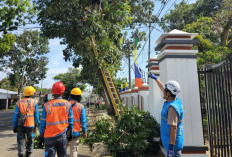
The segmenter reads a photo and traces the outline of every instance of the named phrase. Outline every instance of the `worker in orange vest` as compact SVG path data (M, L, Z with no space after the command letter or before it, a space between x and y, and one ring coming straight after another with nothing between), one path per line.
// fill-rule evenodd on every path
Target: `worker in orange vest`
M82 130L83 137L86 138L87 136L87 120L84 105L80 104L81 100L82 90L81 92L80 88L73 88L70 93L70 95L69 102L71 103L73 112L74 120L73 136L72 140L71 138L67 138L71 141L70 144L70 156L73 157L77 157L77 154L79 142L80 133Z
M71 130L73 130L73 114L72 109L70 103L66 100L61 98L65 90L65 85L61 82L57 82L53 84L52 89L51 91L54 97L55 98L49 101L50 102L45 103L43 109L40 124L40 139L41 141L43 137L44 139L45 151L45 157L54 157L57 151L58 157L66 157L67 155L66 146L67 148L67 142L66 131Z
M38 126L39 119L38 102L33 97L36 90L31 86L29 86L25 88L24 93L24 98L20 99L16 104L15 113L14 111L13 120L13 132L18 134L17 135L18 153L18 157L23 157L25 154L25 135L27 136L26 149L26 157L30 156L33 150L34 146L34 133L36 129L36 126Z

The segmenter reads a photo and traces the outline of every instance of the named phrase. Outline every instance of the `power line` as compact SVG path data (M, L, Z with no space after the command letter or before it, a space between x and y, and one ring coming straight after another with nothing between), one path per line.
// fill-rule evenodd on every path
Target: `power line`
M175 0L173 3L165 13L162 17L166 15L166 14L172 7L176 2L178 0Z

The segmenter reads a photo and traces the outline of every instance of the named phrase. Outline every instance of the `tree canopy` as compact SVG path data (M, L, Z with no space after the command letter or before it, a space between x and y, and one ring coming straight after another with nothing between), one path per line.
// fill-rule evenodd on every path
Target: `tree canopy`
M69 68L67 73L59 74L54 77L55 80L58 80L65 84L65 90L64 95L63 93L64 98L68 99L71 91L72 89L77 87L81 89L83 93L84 89L85 91L86 85L83 81L82 77L80 73L80 70L76 68Z
M3 66L5 70L9 70L8 74L9 78L11 81L12 85L16 86L18 90L18 93L20 93L21 89L27 85L31 85L38 84L41 79L45 78L47 69L46 66L48 62L48 58L43 55L47 54L49 52L48 47L48 39L43 36L37 31L24 31L23 33L19 35L15 35L16 37L15 43L5 55L4 59L3 60Z
M155 16L151 15L154 9L154 4L152 0L115 0L110 3L106 0L101 0L101 5L99 5L93 1L72 0L68 1L58 0L52 1L37 1L37 7L39 11L38 18L39 23L42 25L42 31L48 38L63 38L62 44L66 44L67 48L63 52L66 60L72 60L75 67L82 65L83 69L81 74L92 86L97 81L102 82L101 78L97 78L101 75L98 70L99 67L112 71L113 76L116 72L120 67L121 58L126 54L122 50L122 45L127 35L126 33L123 37L122 30L124 28L133 28L139 24L146 24L150 20L157 20ZM94 44L99 54L97 57L94 55L92 47ZM144 33L136 31L140 35L144 35Z
M170 11L170 13L165 16L163 20L166 23L160 24L165 31L169 31L173 29L177 29L200 34L196 37L200 42L198 46L199 51L198 56L198 65L201 66L204 64L217 63L221 61L227 55L231 52L232 46L232 33L231 35L232 29L232 0L197 0L196 3L188 4L183 0L180 4L176 4L174 9Z
M0 88L2 89L14 91L17 91L17 88L11 84L10 80L7 78L5 78L1 80L0 83Z
M6 34L9 32L15 30L20 26L32 22L32 19L35 14L35 6L31 0L1 0L0 3L0 33L3 33L3 36L0 37L0 52L5 52L9 51L10 48L13 44L15 40L15 38L13 34ZM0 55L0 59L3 58L3 54L1 53Z

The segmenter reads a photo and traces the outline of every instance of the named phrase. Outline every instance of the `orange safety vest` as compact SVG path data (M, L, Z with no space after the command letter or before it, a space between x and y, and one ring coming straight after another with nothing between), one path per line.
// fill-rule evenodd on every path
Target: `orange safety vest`
M69 125L68 120L69 111L70 107L70 103L66 100L62 99L54 99L50 101L46 103L45 102L46 118L46 127L44 135L45 138L54 137L57 135L58 135L65 131L65 130L68 126Z
M33 127L35 126L34 115L35 107L37 103L37 101L33 99L29 98L23 98L19 100L16 104L18 107L21 113L27 115L26 120L24 126L27 127ZM26 112L27 110L28 105L30 105L28 112Z
M74 126L73 131L76 132L80 132L81 128L81 123L80 119L81 115L81 111L83 106L82 104L76 102L76 101L71 100L69 101L72 105L72 109L74 118Z

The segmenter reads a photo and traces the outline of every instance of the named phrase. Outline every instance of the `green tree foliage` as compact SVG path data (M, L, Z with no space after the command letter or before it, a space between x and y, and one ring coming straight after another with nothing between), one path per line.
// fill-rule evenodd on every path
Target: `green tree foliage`
M34 86L34 89L35 87L36 91L40 91L42 95L46 94L50 94L51 93L51 89L47 88L42 88L38 86Z
M10 72L8 72L9 78L11 81L12 85L16 86L18 90L18 94L26 85L31 85L38 84L41 79L45 78L47 69L46 66L48 62L48 58L43 55L47 54L49 52L48 47L48 39L43 36L37 31L24 31L23 33L19 35L15 35L16 37L15 43L6 54L5 58L4 59L4 68L10 70Z
M86 87L86 83L85 85L84 82L83 78L80 73L80 70L76 68L69 68L67 73L59 74L54 77L55 80L58 80L62 82L63 84L64 82L65 87L65 91L63 96L67 99L69 97L70 93L71 90L76 87L79 87L82 91L83 92Z
M10 47L13 45L16 38L15 37L13 34L3 34L3 36L4 37L0 38L0 52L1 50L0 57L0 61L1 63L1 59L4 57L5 53L5 52L9 51Z
M219 33L214 29L215 27L215 22L212 17L201 17L194 22L190 24L185 25L183 30L185 31L199 33L202 37L203 39L207 39L212 42L214 43L218 43L219 41Z
M92 145L97 142L103 142L107 145L108 149L112 154L112 155L117 157L126 156L130 157L145 156L153 155L159 152L159 144L154 142L153 137L160 137L160 127L156 120L151 116L149 112L140 111L135 107L129 111L125 109L125 113L121 115L117 121L103 120L96 122L96 129L92 132L90 132L88 139L85 141L89 144Z
M231 33L232 29L232 0L199 0L195 3L191 4L187 4L183 1L179 4L175 6L175 7L170 13L165 16L165 20L163 20L169 24L163 24L162 26L164 30L169 31L173 29L178 29L186 31L192 33L200 33L196 38L200 41L198 45L199 52L198 55L198 66L201 67L205 64L218 63L223 59L231 52L232 44L232 39L231 41L232 35Z
M17 88L13 86L8 78L5 78L1 80L0 83L0 88L2 89L14 91L17 91Z
M35 9L34 6L35 6L31 0L1 0L0 3L0 17L1 21L0 26L0 32L8 33L6 32L15 30L21 25L25 25L27 21L28 22L32 22L32 18L35 13Z
M167 13L163 19L163 22L165 22L161 24L162 28L167 32L172 30L175 29L183 30L185 25L187 24L191 24L191 23L196 21L198 18L203 17L213 17L218 13L216 12L221 11L222 7L222 4L223 0L197 0L196 3L188 4L183 0L181 3L177 4L175 4L174 9L172 9L168 15Z
M101 84L99 88L103 87L100 73L98 68L100 67L111 71L113 76L120 67L120 60L124 54L121 50L121 45L124 38L121 32L123 28L135 27L138 23L143 24L147 23L148 19L154 8L154 3L150 0L114 0L110 5L107 0L101 0L101 6L99 6L92 1L74 0L67 1L59 0L54 0L52 1L38 1L37 4L39 12L38 19L39 22L42 26L43 33L50 38L54 38L58 37L63 39L62 44L66 44L67 48L63 52L66 60L72 60L75 67L82 65L83 69L81 73L86 80L88 80L91 85L96 86L96 83ZM97 58L94 54L92 46L94 44L99 54ZM153 15L150 20L156 21ZM91 42L91 38L95 39L95 43Z
M1 62L1 58L3 58L4 53L2 52L7 52L13 44L15 40L15 37L11 34L7 34L7 32L15 30L21 25L25 25L27 21L28 22L32 22L32 19L35 13L35 10L33 2L30 1L32 0L1 0L0 3L0 33L3 33L4 35L0 37L0 53L1 51L0 58L0 64Z
M170 10L170 13L165 15L166 16L162 19L161 19L163 23L160 24L165 32L168 32L174 29L177 29L182 30L186 24L189 24L196 20L196 18L192 12L191 11L193 8L193 6L188 4L184 1L183 1L179 4L175 4L174 9Z

